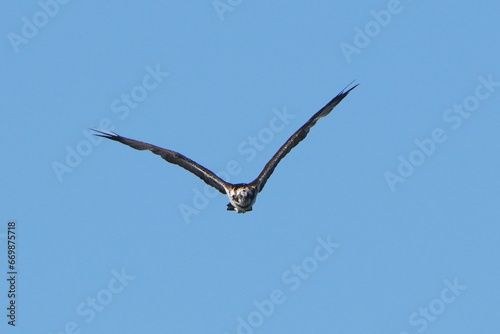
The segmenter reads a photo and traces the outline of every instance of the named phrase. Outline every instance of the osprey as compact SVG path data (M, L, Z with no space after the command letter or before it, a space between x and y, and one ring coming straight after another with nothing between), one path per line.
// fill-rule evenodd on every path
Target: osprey
M178 165L199 177L207 184L215 188L220 192L228 195L230 203L227 206L227 210L239 213L244 213L248 211L252 211L252 207L256 200L257 194L262 191L268 179L271 175L280 161L301 141L306 137L310 130L320 118L327 116L357 85L347 89L348 86L316 113L300 128L290 137L265 166L263 170L257 178L250 183L245 183L233 184L225 181L208 169L179 153L143 142L126 138L112 132L104 132L92 129L98 133L94 135L116 141L138 150L148 150L155 154L160 156L168 162Z

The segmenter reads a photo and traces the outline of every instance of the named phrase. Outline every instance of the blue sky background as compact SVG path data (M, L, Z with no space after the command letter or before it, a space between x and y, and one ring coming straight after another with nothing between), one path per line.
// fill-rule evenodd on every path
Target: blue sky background
M0 328L3 333L390 333L498 333L500 214L499 196L500 92L499 4L493 2L365 1L266 2L238 1L148 1L71 1L66 4L46 1L5 1L0 15L2 61L0 65L1 122L0 275L7 278L6 222L17 221L17 329L7 325L7 280L0 284ZM136 151L115 142L87 138L86 129L109 125L119 134L179 151L216 172L225 171L229 162L238 164L231 182L251 182L283 142L323 105L354 79L360 84L328 117L319 121L307 138L282 161L253 206L255 211L242 215L226 211L227 196L203 197L204 183L189 173L149 153ZM260 137L259 150L251 156L249 136ZM275 121L276 112L289 114L288 124ZM161 72L156 81L147 76L154 70ZM127 95L136 97L136 101L123 102ZM279 125L279 131L270 131L271 123ZM326 249L320 245L330 242L336 246ZM189 215L180 212L191 206Z

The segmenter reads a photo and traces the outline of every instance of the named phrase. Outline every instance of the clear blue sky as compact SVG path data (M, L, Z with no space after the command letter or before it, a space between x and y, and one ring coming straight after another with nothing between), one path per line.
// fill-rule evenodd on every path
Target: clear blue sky
M271 2L237 1L80 1L6 1L0 14L1 138L0 247L0 331L4 333L395 333L500 333L498 314L500 264L500 157L500 55L498 15L500 4L489 1L361 1ZM226 211L227 196L208 193L202 180L148 152L139 152L118 143L90 138L87 128L111 129L122 135L178 151L236 183L253 181L270 157L296 129L351 81L361 84L326 118L319 121L304 141L283 160L259 196L252 212L241 215ZM7 222L16 221L16 329L7 324Z

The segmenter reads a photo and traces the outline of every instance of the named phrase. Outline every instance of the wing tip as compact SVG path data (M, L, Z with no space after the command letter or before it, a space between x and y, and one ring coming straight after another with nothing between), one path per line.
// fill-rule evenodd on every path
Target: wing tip
M103 131L91 128L89 129L95 132L94 135L100 137L104 138L113 139L120 137L120 136L112 131Z
M353 81L352 81L347 85L346 86L341 92L341 94L345 95L350 94L348 93L354 89L359 86L359 84L355 84L355 85L349 88L348 87L352 85L356 80L355 78Z

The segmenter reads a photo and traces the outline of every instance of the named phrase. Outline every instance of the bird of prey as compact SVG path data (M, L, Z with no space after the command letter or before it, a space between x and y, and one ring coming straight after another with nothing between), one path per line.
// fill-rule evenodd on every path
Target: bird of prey
M280 161L300 142L306 137L310 130L320 118L327 116L358 84L348 89L349 85L316 113L286 141L266 165L258 177L253 181L249 183L245 183L233 184L225 181L208 169L179 153L143 142L123 137L113 132L105 132L92 129L97 133L94 135L116 141L129 146L137 150L148 150L170 163L178 165L199 177L207 184L215 188L223 194L227 194L230 202L227 206L227 210L242 213L252 211L252 207L256 200L257 194L262 191L267 181Z

